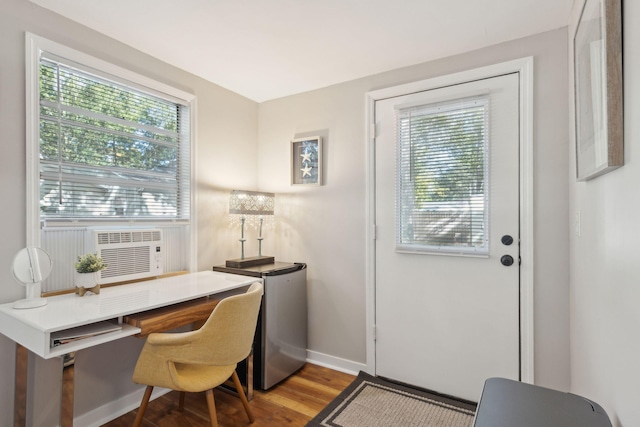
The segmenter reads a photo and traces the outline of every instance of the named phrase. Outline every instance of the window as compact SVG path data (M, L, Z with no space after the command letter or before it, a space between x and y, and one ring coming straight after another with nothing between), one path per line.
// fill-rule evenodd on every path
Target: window
M397 112L397 247L398 251L487 254L488 197L487 193L488 125L488 98L483 96L402 109Z
M188 107L122 83L85 71L77 65L45 53L40 57L39 74L40 104L39 139L40 219L73 218L154 218L189 219L190 166L189 161Z
M195 96L39 37L27 33L28 177L28 211L32 228L38 229L43 223L102 223L161 222L167 221L188 223L191 217L192 144L191 125Z
M75 256L82 254L88 227L149 228L162 228L166 249L163 255L164 273L196 269L196 230L191 225L194 216L193 167L195 96L175 88L40 37L26 33L27 175L27 245L44 247L55 259L58 265L71 266L52 281L57 284L72 283L66 275L72 273Z

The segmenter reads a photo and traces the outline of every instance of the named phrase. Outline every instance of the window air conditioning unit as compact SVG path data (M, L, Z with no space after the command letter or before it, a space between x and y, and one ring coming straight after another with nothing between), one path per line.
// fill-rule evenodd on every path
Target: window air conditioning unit
M128 229L124 230L90 229L87 232L87 238L85 247L87 251L92 253L97 252L109 266L100 272L100 283L105 284L151 277L163 274L162 229Z

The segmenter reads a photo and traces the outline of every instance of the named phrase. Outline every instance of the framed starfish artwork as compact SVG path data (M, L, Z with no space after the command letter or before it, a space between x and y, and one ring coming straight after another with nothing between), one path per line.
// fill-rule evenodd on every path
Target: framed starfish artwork
M317 185L322 185L322 138L318 136L295 139L291 141L291 163L292 167L291 180L292 185L306 184Z

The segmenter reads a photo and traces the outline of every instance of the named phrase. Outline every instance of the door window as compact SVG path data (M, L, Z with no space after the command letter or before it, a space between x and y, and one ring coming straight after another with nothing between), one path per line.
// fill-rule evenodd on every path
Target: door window
M488 221L488 146L489 98L485 95L398 109L396 117L397 156L396 227L396 250L400 252L448 253L484 255L488 253L487 225Z

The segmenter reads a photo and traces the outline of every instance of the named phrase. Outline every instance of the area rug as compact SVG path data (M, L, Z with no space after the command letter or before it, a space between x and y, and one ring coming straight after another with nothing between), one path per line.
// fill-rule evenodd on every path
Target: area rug
M312 420L305 427L388 427L392 426L405 427L468 427L472 425L475 412L475 405L457 401L400 385L360 372L355 381L351 384Z

